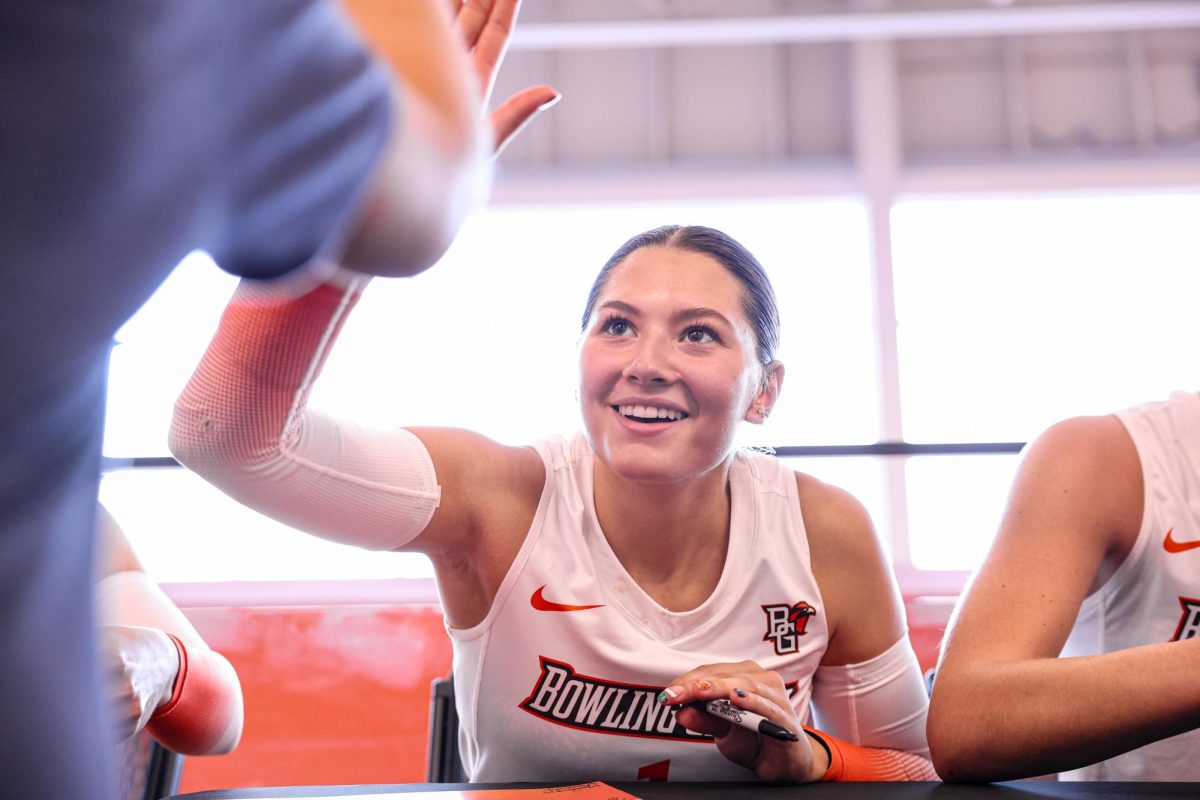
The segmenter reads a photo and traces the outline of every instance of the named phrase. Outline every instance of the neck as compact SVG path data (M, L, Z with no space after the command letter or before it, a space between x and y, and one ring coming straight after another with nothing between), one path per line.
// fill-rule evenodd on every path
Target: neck
M701 604L712 592L721 576L728 546L730 521L729 462L724 463L702 476L670 484L651 484L625 480L609 471L603 463L596 461L594 500L598 519L607 541L624 568L643 590L665 608L675 611L689 610Z

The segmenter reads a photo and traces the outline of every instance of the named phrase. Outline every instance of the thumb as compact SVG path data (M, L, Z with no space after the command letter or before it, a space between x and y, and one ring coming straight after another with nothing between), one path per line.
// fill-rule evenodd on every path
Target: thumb
M542 85L527 88L515 94L494 110L490 117L496 142L493 157L498 156L509 142L539 113L557 103L562 96L550 86Z

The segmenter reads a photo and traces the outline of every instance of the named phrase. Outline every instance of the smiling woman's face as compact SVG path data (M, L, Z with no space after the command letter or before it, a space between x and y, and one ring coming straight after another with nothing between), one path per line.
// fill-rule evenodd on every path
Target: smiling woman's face
M630 480L664 482L682 480L712 470L730 455L738 423L754 410L764 370L757 360L755 335L741 305L743 286L716 259L701 253L653 245L634 251L610 273L589 322L580 353L580 398L585 428L595 453L616 475Z

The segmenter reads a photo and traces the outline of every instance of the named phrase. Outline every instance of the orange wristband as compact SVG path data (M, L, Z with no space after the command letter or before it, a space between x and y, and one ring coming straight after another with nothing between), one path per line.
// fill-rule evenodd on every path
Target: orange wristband
M829 766L820 781L935 781L939 779L930 761L922 756L897 750L857 746L818 731L805 727L805 733L822 745L829 755Z

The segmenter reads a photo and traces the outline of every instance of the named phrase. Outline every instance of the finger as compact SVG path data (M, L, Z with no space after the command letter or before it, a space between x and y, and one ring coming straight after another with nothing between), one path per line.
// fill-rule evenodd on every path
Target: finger
M699 705L685 705L676 708L674 712L676 721L689 731L710 735L718 739L728 734L733 726L731 722L704 711Z
M680 676L671 682L662 694L663 702L670 704L725 698L735 686L754 686L782 684L776 673L763 670L755 661L703 665Z
M455 18L455 25L469 50L474 48L482 30L487 22L491 7L491 0L463 0L461 5L452 0L453 5L458 6Z
M704 678L763 672L763 668L754 661L747 660L739 662L724 662L701 665L677 677L672 683L677 684Z
M797 736L800 734L799 726L790 703L782 707L777 700L768 693L763 693L761 687L754 687L760 691L748 691L740 687L736 687L731 690L727 698L733 705L759 715L776 724L780 725Z
M763 737L757 732L734 724L729 720L716 716L698 704L685 706L676 712L676 720L690 731L710 735L724 757L750 770L755 770L763 747Z
M494 75L496 69L507 49L516 20L520 0L492 0L491 7L481 30L470 43L474 48L474 56L476 68L481 75Z
M495 155L499 155L507 144L541 112L557 103L561 96L552 88L545 85L526 88L511 97L495 109L490 116L496 142Z

